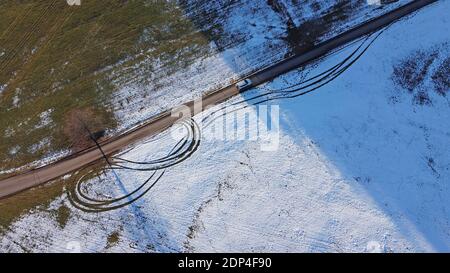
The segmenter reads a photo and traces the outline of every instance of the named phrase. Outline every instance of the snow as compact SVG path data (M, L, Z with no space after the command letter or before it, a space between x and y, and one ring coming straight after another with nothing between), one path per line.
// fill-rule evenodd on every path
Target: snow
M16 89L16 93L14 97L13 98L13 106L14 108L18 107L20 100L19 95L21 91L19 90L21 89Z
M118 88L111 103L120 126L110 133L117 133L128 129L162 112L199 97L209 91L216 90L256 71L283 59L292 52L286 39L287 33L286 16L281 16L265 1L250 2L241 0L231 4L226 1L218 0L216 1L188 1L187 7L183 7L187 17L200 27L216 29L216 24L220 26L221 36L217 41L211 41L209 51L206 56L195 61L186 68L179 67L175 73L168 72L161 60L148 59L143 62L154 67L154 72L150 76L136 75L138 79L145 79L146 84L128 81L120 77L113 82ZM343 22L332 26L324 35L318 38L318 42L323 41L408 2L407 0L403 0L381 7L369 5L365 3L353 3L354 7ZM299 4L295 1L287 0L281 0L281 4L288 8L289 18L294 18L297 26L306 21L316 18L321 14L326 14L334 7L335 1L320 1L320 9L315 12L310 9L308 3ZM215 13L214 18L206 17L212 21L201 22L202 14Z
M1 95L8 85L6 84L0 84L0 95Z
M17 154L17 151L18 153L21 147L17 145L13 147L9 150L9 155L13 155L12 156L16 154Z
M31 153L35 153L45 148L50 146L51 144L51 138L49 137L48 137L41 139L39 142L32 145L28 148L28 151Z
M51 115L54 110L53 109L49 109L39 114L40 121L39 122L35 127L35 129L38 129L46 127L52 124L53 122Z
M450 117L450 103L447 97L434 92L430 76L448 54L448 37L450 22L444 11L450 11L450 1L441 1L393 25L382 34L362 57L338 78L311 93L296 98L272 101L270 105L278 105L280 110L280 130L278 151L262 151L261 140L203 139L199 148L189 159L168 169L158 184L132 206L101 213L86 213L72 207L65 192L47 207L37 207L16 220L0 237L0 250L5 251L68 252L74 250L84 252L110 251L133 252L151 251L164 252L188 251L199 252L219 251L240 252L450 252L450 144L450 129L446 124ZM394 67L419 50L425 51L440 49L419 89L426 92L432 104L418 104L414 98L415 94L396 85L393 80ZM286 74L244 95L246 99L271 89L278 89L324 71L348 56L359 44L354 44L306 68ZM177 142L166 132L125 152L120 156L132 160L147 161L166 154ZM119 169L118 174L127 190L132 191L151 174ZM63 204L70 208L71 215L64 227L59 226L53 214ZM89 182L92 191L110 193L111 185L93 180ZM120 239L112 245L108 245L108 235L119 231ZM241 99L236 97L223 105L229 105ZM69 187L70 177L64 182Z

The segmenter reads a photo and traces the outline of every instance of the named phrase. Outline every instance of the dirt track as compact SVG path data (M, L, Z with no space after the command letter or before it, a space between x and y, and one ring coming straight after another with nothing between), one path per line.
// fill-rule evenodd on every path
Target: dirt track
M307 53L289 58L253 74L248 77L256 85L266 82L278 76L303 65L326 54L335 49L356 39L379 29L425 6L438 1L436 0L416 0L411 3L390 12L382 16L360 25L346 32L320 44ZM64 175L70 173L95 161L102 158L102 153L94 147L81 153L75 154L56 162L41 168L32 170L0 181L0 199L55 179ZM162 131L173 125L177 118L171 116L169 112L164 112L157 117L152 119L141 126L124 134L114 137L101 143L104 153L109 155L119 151L137 142L138 141ZM222 102L238 94L239 93L235 85L231 85L206 95L202 99L203 108ZM190 107L194 113L202 109L193 110L193 102L189 102L185 104Z

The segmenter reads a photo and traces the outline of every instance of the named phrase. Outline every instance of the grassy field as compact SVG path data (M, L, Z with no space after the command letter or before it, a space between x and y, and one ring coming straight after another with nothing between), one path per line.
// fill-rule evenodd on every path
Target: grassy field
M116 124L112 107L109 102L116 88L111 82L116 76L125 77L124 73L130 73L130 78L138 68L140 73L151 72L152 66L139 65L143 59L157 59L173 69L200 54L208 42L182 14L182 10L169 1L110 1L84 0L81 6L70 6L63 0L33 0L17 1L8 0L0 2L0 171L15 168L58 151L70 149L73 141L73 135L83 135L79 132L71 131L73 120L69 118L71 112L88 112L86 122L92 131L114 128Z
M47 210L50 203L56 198L63 194L65 184L59 179L51 183L21 193L7 199L0 200L0 209L1 213L0 222L0 234L7 229L12 222L25 213L33 209L38 209ZM68 212L61 207L60 209L53 211L55 218L62 227L69 217L70 212Z

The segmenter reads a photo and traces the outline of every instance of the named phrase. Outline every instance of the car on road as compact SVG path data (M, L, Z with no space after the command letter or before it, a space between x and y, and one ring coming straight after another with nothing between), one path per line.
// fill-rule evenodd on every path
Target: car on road
M253 84L251 80L250 79L246 79L244 80L243 80L237 83L236 86L239 92L242 92L247 90L253 87Z

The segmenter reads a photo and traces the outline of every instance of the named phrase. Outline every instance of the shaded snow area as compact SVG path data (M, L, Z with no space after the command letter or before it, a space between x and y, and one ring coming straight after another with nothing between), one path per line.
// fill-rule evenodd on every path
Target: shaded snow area
M113 82L118 88L111 103L119 123L118 132L144 121L154 115L198 97L205 93L227 85L231 82L293 54L299 50L306 50L312 45L343 32L363 22L385 13L410 1L403 0L383 6L371 5L366 1L345 0L338 2L330 0L322 1L272 0L268 1L226 0L180 0L178 5L185 15L210 42L209 47L203 55L184 67L177 67L176 71L159 59L147 59L124 71L125 78L115 74ZM152 67L152 73L140 75L139 67ZM135 70L134 74L130 77L128 70Z
M74 206L71 185L89 172L85 170L65 178L66 191L47 206L38 206L14 221L2 235L0 245L1 251L79 251L84 252L107 251L141 252L146 251L169 252L185 251L200 252L210 251L251 252L269 251L290 252L419 252L450 251L450 129L447 125L450 117L449 82L443 71L448 71L450 21L447 15L450 10L450 1L440 1L372 36L370 40L361 40L303 69L289 73L224 104L231 105L245 99L248 105L255 96L269 92L261 98L275 98L277 91L296 84L304 87L319 75L345 60L360 48L370 45L357 61L331 81L309 93L297 97L272 100L270 109L279 106L279 142L277 150L265 151L260 140L248 141L201 139L200 146L185 160L156 173L151 183L162 174L157 184L143 186L150 190L132 204L117 209L100 212L85 212ZM151 172L120 169L114 174L111 170L82 184L81 190L90 196L109 198L132 192L151 176ZM148 161L168 154L177 144L170 131L122 153L119 157L131 161ZM55 212L61 209L67 217L55 217ZM234 125L226 118L228 128ZM201 124L202 116L194 119Z

